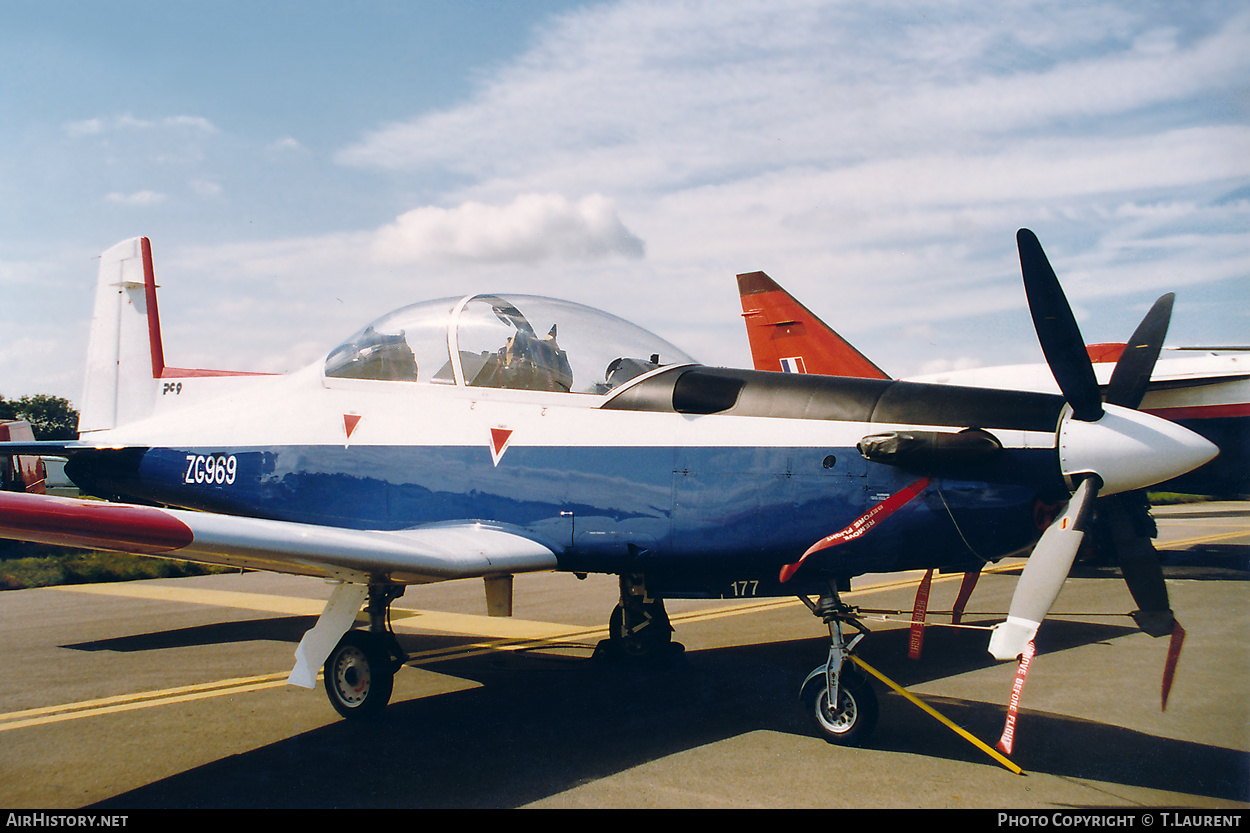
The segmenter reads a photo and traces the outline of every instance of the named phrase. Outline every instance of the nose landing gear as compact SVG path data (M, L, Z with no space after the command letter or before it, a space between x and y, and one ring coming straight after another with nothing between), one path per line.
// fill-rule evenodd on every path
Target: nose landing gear
M849 661L853 648L868 632L858 617L857 610L841 603L835 584L831 583L829 591L814 603L801 596L811 610L828 625L830 636L829 657L825 664L814 669L807 677L800 688L799 699L813 722L817 735L833 745L858 746L864 744L875 728L878 717L878 705L876 695L868 681L852 667ZM849 625L859 631L848 641L844 636L843 625Z

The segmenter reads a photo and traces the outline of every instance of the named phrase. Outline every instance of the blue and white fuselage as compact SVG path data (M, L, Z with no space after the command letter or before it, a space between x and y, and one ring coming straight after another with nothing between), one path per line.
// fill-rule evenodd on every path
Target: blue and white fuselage
M1063 499L1055 456L1055 431L1063 404L1059 397L970 389L954 413L935 397L949 398L949 389L895 382L791 377L704 368L655 336L595 310L549 299L479 296L418 304L373 323L313 367L282 377L185 376L176 387L164 381L151 417L85 436L95 445L128 447L76 455L69 472L86 491L111 497L218 513L359 530L406 530L440 524L489 522L532 538L555 552L560 570L649 573L669 596L796 592L777 583L778 571L823 537L853 522L880 501L927 474L937 474L928 490L902 510L906 521L827 553L807 569L813 579L922 567L968 570L1028 547L1038 535L1036 503ZM970 427L990 433L1001 449L992 461L939 460L936 470L869 461L856 446L867 436L914 429L954 434ZM558 334L539 338L526 316L541 316Z

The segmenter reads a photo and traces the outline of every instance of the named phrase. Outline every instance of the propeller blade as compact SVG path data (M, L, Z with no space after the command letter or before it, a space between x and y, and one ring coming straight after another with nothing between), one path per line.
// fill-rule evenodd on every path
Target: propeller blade
M1185 635L1184 629L1175 618L1170 606L1168 592L1157 553L1151 540L1157 531L1149 512L1149 504L1143 492L1133 491L1100 499L1097 510L1099 526L1106 531L1115 549L1123 577L1138 607L1131 615L1142 631L1155 638L1170 636L1161 687L1161 709L1166 709Z
M1219 452L1213 444L1180 426L1136 410L1144 396L1170 323L1174 294L1160 297L1135 331L1112 373L1105 408L1089 355L1067 299L1036 236L1028 229L1019 229L1017 236L1024 285L1037 335L1048 364L1071 409L1058 426L1057 443L1061 473L1077 485L1066 509L1044 532L1021 575L1006 621L993 629L988 649L999 661L1022 656L1063 586L1098 501L1100 521L1108 526L1126 582L1140 609L1132 614L1142 630L1152 635L1183 634L1170 611L1167 590L1154 547L1148 505L1139 490L1198 467Z
M1017 236L1021 267L1028 302L1037 335L1048 364L1065 398L1072 407L1076 419L1087 422L1097 421L1103 414L1102 398L1085 344L1065 295L1037 237L1029 229L1019 229Z
M1014 659L1022 654L1057 597L1080 547L1097 492L1097 478L1082 479L1067 507L1046 530L1031 554L1018 582L1006 622L994 626L989 645L990 653L998 660Z
M1131 614L1141 630L1154 637L1171 635L1175 622L1157 553L1151 541L1155 527L1144 496L1139 490L1101 498L1097 508L1099 525L1106 531L1115 550L1123 577L1139 609Z
M1136 329L1116 365L1111 378L1106 396L1107 403L1135 409L1139 406L1145 393L1169 326L1175 295L1169 292L1158 299Z

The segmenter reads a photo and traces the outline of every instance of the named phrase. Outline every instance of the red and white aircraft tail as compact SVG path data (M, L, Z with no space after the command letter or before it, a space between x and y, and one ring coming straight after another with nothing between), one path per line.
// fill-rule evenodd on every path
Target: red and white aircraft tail
M145 417L151 413L157 392L156 387L164 369L164 363L150 245L148 238L134 238L115 245L101 255L94 311L90 332L85 381L79 423L80 433L111 429L121 424Z
M834 376L885 379L891 378L763 272L753 272L737 275L742 306L755 369Z
M184 380L217 377L251 377L272 375L260 373L166 367L165 362L150 240L145 237L137 237L116 244L101 255L87 357L85 382L79 419L79 435L112 429L150 416L159 408L188 404L195 394ZM221 383L216 383L213 392L221 394Z

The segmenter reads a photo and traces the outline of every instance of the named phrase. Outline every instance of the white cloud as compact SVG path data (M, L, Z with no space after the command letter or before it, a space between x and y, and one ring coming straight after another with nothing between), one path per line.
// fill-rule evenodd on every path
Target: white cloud
M97 118L96 118L67 123L64 126L66 133L73 137L99 134L104 131L104 122Z
M834 311L834 326L884 345L867 350L881 364L917 366L897 357L918 347L895 338L899 328L930 321L988 321L984 327L944 327L932 346L947 367L959 366L991 340L1016 339L1026 353L1035 351L1019 281L1013 233L1021 225L1037 229L1077 305L1187 285L1236 280L1250 253L1244 233L1245 209L1212 202L1250 181L1250 139L1241 80L1250 74L1250 15L1231 5L1206 17L1125 3L1019 2L1002 8L955 2L918 9L909 3L671 3L631 0L581 9L551 22L524 56L495 74L461 105L374 129L336 157L344 165L381 169L398 178L450 170L467 183L451 200L498 203L522 192L610 194L647 244L647 262L635 264L632 286L662 285L682 335L664 334L702 356L741 337L731 290L734 273L762 268L784 283L806 281L808 305ZM420 217L430 249L439 217ZM1112 306L1104 301L1088 317L1103 322ZM571 282L561 270L546 275L555 287ZM630 305L633 293L615 293L612 302Z
M293 137L287 136L272 142L268 147L269 150L275 152L305 152L306 150L300 142Z
M72 122L65 124L65 132L73 137L102 134L112 132L130 130L148 130L156 128L189 130L196 133L213 134L219 131L208 119L202 117L181 115L150 119L141 119L128 114L118 116L109 118L95 118Z
M154 205L164 202L167 198L165 194L147 190L143 190L131 193L112 192L105 196L105 201L120 205L138 207Z
M492 206L470 201L450 209L428 206L411 210L377 233L372 248L373 256L386 263L412 263L424 261L470 261L535 263L553 258L576 260L595 259L613 255L639 259L643 255L644 243L623 225L612 202L600 195L590 195L574 203L558 194L522 194L506 206Z
M86 348L86 331L59 332L49 337L46 325L8 323L5 328L9 335L0 347L0 367L6 368L0 384L0 396L15 398L32 393L44 393L77 401L82 391L82 369Z
M922 363L918 375L933 375L953 371L969 370L982 367L983 363L980 359L973 357L959 357L954 359L938 359Z
M909 153L985 152L1015 130L1047 131L1071 119L1106 118L1157 105L1175 104L1212 88L1230 89L1250 68L1245 15L1181 48L1135 48L1126 10L1091 15L1082 4L1020 5L1007 11L956 4L927 10L922 19L911 5L874 4L872 12L851 6L799 2L767 4L628 2L566 16L547 30L532 52L498 75L469 103L377 129L338 155L343 163L402 171L444 166L478 177L521 179L531 175L585 177L601 192L666 187L753 171L812 164L823 167ZM1050 17L1042 31L1068 24L1084 28L1067 36L1083 50L1059 59L1057 44L1030 28L1034 17ZM1159 41L1156 27L1140 33L1152 45Z
M206 198L213 198L219 196L222 192L222 187L217 183L212 181L200 179L191 180L190 186L192 191L198 196Z

